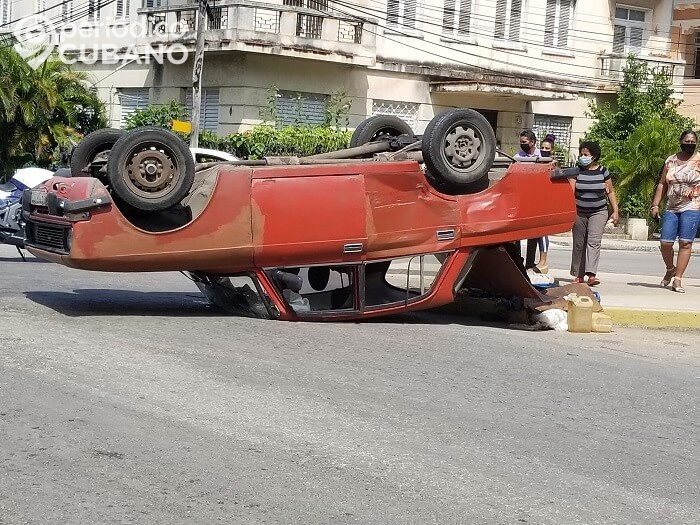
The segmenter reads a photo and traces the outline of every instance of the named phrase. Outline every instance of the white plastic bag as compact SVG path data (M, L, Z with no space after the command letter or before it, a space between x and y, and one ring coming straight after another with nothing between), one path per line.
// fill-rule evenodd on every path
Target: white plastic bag
M567 312L560 309L549 309L533 316L533 321L540 323L549 328L558 331L565 331L568 329L567 322Z

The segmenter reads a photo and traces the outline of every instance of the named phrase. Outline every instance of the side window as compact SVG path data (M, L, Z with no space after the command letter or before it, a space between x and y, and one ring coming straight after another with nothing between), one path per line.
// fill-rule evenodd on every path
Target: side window
M312 93L301 93L280 90L276 99L277 124L285 126L304 124L319 124L325 122L325 113L327 104L329 99L328 95Z
M356 298L356 284L359 265L336 265L334 266L286 267L266 270L267 275L280 292L286 302L296 313L301 315L316 312L341 311L353 311L358 309Z
M443 252L432 254L428 254L369 263L365 264L365 303L368 308L400 303L410 302L421 298L430 292L445 263L453 252Z

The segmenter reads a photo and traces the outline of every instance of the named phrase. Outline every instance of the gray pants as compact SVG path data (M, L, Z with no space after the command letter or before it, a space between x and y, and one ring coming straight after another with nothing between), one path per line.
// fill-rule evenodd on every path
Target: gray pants
M603 210L592 214L585 214L577 213L574 225L572 230L573 242L571 269L571 276L583 277L586 274L596 274L598 266L601 246L601 242L605 225L608 219L608 214L607 210Z

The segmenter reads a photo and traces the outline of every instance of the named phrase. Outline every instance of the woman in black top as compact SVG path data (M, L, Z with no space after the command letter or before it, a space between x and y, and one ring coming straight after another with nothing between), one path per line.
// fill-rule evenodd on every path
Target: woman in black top
M611 219L615 225L619 222L618 204L609 171L599 164L601 152L600 146L596 142L584 141L579 148L580 155L579 160L580 171L575 180L574 186L577 214L572 232L573 242L571 269L571 275L575 277L575 281L580 283L587 282L591 287L601 283L596 276L599 260L602 236L605 225L608 220L608 200L612 209Z

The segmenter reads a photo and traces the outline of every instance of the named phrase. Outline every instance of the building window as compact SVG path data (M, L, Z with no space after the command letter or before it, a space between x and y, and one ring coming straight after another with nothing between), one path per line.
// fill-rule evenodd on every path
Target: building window
M443 32L447 34L453 34L468 35L470 32L470 26L472 10L472 0L445 0L443 14Z
M100 19L100 0L88 0L88 7L87 16L88 20L92 21L96 21Z
M319 16L307 14L297 14L296 36L307 38L320 39L322 34L323 16ZM328 0L284 0L284 5L299 7L321 11L328 11Z
M276 102L277 124L286 126L304 124L320 124L325 122L327 104L329 99L328 95L311 93L302 93L287 91L279 91L277 94Z
M125 126L127 118L135 111L145 109L149 104L149 88L122 88L119 93L121 109L121 127Z
M552 47L564 48L568 46L568 39L571 21L573 18L573 6L574 2L571 0L547 0L545 20L545 45Z
M47 7L46 0L36 0L36 12L40 14L44 13L45 10L46 12Z
M387 5L387 26L394 27L401 26L405 28L412 29L416 29L417 5L417 0L388 0Z
M161 7L162 1L163 0L144 0L144 7L147 8L156 8Z
M219 101L220 97L219 88L203 88L201 93L200 112L200 117L199 124L200 130L206 130L217 133L219 125ZM186 92L186 99L185 104L190 120L193 101L193 91L189 87Z
M647 11L623 7L616 7L613 43L613 52L624 54L639 54L642 48L644 37L644 28Z
M545 138L547 134L552 134L556 137L555 141L555 145L567 152L570 148L571 134L572 118L568 117L545 115L534 115L534 121L533 130L538 138L538 143ZM569 164L569 158L560 158L558 159L564 166Z
M115 17L118 19L125 19L129 18L130 12L130 0L116 0L115 7Z
M398 117L408 123L413 130L416 129L418 117L418 104L394 101L380 100L373 100L372 111L372 116L377 115L390 115Z
M11 14L12 0L0 0L0 23L4 26L10 23L12 19L11 18Z
M694 60L694 72L693 79L700 79L700 31L696 31L695 35Z
M495 26L494 37L497 39L508 40L516 42L520 40L520 29L522 13L522 0L497 0L496 9Z

